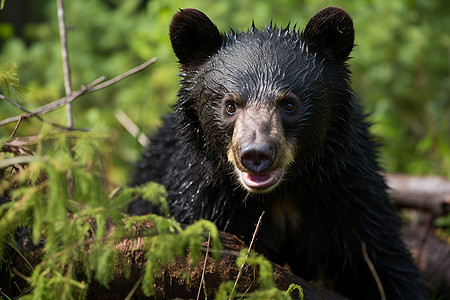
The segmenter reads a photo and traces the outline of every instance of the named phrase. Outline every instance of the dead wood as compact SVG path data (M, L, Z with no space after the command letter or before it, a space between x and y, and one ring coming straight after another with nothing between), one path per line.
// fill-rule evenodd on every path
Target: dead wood
M417 210L417 221L407 226L402 226L402 237L430 288L432 294L438 295L444 299L450 299L450 246L447 241L438 238L436 232L440 229L435 227L435 221L437 217L447 215L450 211L450 181L442 177L436 176L414 176L395 174L386 174L387 184L388 182L390 196L394 204L398 209L407 208L411 208Z
M450 247L448 243L438 238L435 233L436 229L429 224L433 219L432 213L421 215L419 222L413 225L402 227L402 236L403 240L410 251L416 264L423 275L424 279L428 284L432 293L444 299L450 299Z
M395 174L387 174L386 177L391 199L396 206L400 208L414 208L432 212L437 216L441 216L447 214L450 210L450 181L442 177L434 176L414 176Z
M234 262L240 251L248 245L232 234L220 232L220 237L223 247L222 257L218 262L209 255L206 261L206 266L204 270L204 254L196 266L191 266L191 261L189 257L178 258L160 273L153 286L155 293L155 299L171 299L175 298L188 299L196 299L198 292L203 271L206 288L200 292L200 298L203 299L206 291L208 298L213 298L215 292L221 283L228 281L234 282L239 272L239 266ZM450 296L448 289L450 285L450 249L449 245L435 237L428 224L428 220L424 219L419 224L412 226L404 226L402 230L403 239L410 250L425 279L437 294ZM117 248L131 268L130 277L125 277L119 266L115 268L113 281L109 283L109 288L103 286L96 282L89 284L88 299L124 299L140 281L145 267L145 258L143 248L143 239L139 237L135 239L125 239L116 245ZM275 282L280 289L286 290L291 283L299 284L302 288L306 299L344 299L344 298L314 283L302 279L290 272L289 268L273 264ZM28 261L34 267L41 262L43 251L43 244L36 246L32 244L29 236L25 235L21 239L21 248L25 251L28 258L27 262L21 257L17 256L13 264L20 274L30 275ZM253 291L258 287L256 270L249 267L244 267L237 288L237 292L242 293ZM139 287L133 294L133 299L148 299ZM137 236L153 225L148 223L136 228ZM78 268L77 275L78 280L86 280L80 268ZM22 286L26 286L26 282L16 277L16 282ZM4 292L6 287L2 287Z
M403 238L425 278L437 294L450 298L450 246L444 241L437 238L435 233L436 229L433 225L435 217L448 212L450 201L450 182L440 177L424 177L388 174L387 177L391 196L396 206L401 207L417 208L424 211L418 223L403 227L402 232ZM210 255L206 261L206 268L203 267L204 261L204 255L197 265L191 267L189 257L177 258L175 262L166 267L156 280L153 287L156 299L189 298L196 298L203 272L206 288L200 292L200 298L204 297L205 291L210 299L221 283L228 280L235 281L240 268L236 265L235 260L240 250L247 247L242 241L233 235L221 232L220 236L223 246L222 259L216 262ZM114 279L107 288L93 281L89 286L88 298L124 299L131 292L133 299L146 299L140 288L132 289L139 284L142 277L145 264L144 252L142 248L142 239L138 237L133 239L125 239L116 246L131 267L130 277L126 278L118 266L115 270ZM274 277L279 288L286 289L292 283L299 284L303 289L306 299L343 299L337 295L313 283L304 280L291 273L288 269L274 264ZM25 235L20 240L20 245L32 266L41 263L43 252L43 245L33 246L29 236ZM252 291L258 287L255 270L246 266L242 272L237 289L238 292ZM30 275L29 267L22 257L17 256L12 264L18 274ZM26 281L17 276L13 280L22 287L26 286ZM145 224L135 229L138 235L152 224ZM85 279L80 269L77 274L79 280ZM0 282L11 279L0 275ZM1 283L2 291L7 291Z
M213 298L215 292L220 284L228 280L235 281L239 268L234 262L240 251L248 246L235 236L221 231L220 236L223 247L221 260L217 261L209 255L206 261L206 268L204 269L204 255L199 261L197 265L191 266L189 257L178 258L163 270L158 276L153 287L155 294L155 299L171 299L175 298L190 299L195 299L197 296L201 278L204 271L205 289L200 292L200 298L203 299L206 291L208 297ZM436 238L429 225L429 219L426 218L414 226L405 226L402 230L403 238L425 278L437 294L449 296L450 276L450 248L448 244ZM136 238L123 240L115 246L131 268L130 277L125 277L120 267L115 268L113 281L109 283L109 289L96 282L89 284L88 299L124 299L142 279L145 263L145 258L143 248L143 239L139 237L144 231L153 226L150 222L136 227ZM273 264L274 278L279 288L285 290L293 283L298 284L303 288L305 299L343 299L343 298L315 284L297 277L288 268ZM17 275L13 280L23 289L26 285L26 281L19 278L21 273L30 277L30 263L33 267L42 263L43 243L35 246L28 235L23 235L19 241L19 247L27 258L27 262L21 256L16 256L12 264ZM237 288L238 293L243 293L254 290L258 287L256 270L244 266ZM147 299L139 287L133 293L133 299ZM80 268L78 268L77 275L78 280L86 280ZM0 286L4 292L9 292L2 282ZM94 240L88 240L83 246L93 244ZM0 281L6 282L1 275ZM112 226L110 232L116 229ZM8 295L13 295L11 291Z
M130 276L126 278L120 268L116 267L113 281L109 283L109 289L96 282L89 284L88 299L124 299L141 279L145 265L145 258L141 238L135 239L126 239L117 244L116 248L120 251L131 268ZM167 267L163 271L154 283L155 299L171 299L175 298L188 299L196 299L204 266L204 254L196 266L191 266L189 257L178 258ZM232 234L221 232L220 237L223 246L222 259L217 261L209 255L206 261L206 268L204 272L205 288L208 298L212 299L215 292L221 283L229 280L234 282L239 271L239 267L236 264L235 260L240 250L247 247L242 241ZM346 299L314 283L302 279L294 275L286 268L273 264L275 281L280 289L286 290L291 283L299 284L302 288L306 299ZM27 253L29 262L25 262L21 257L17 256L13 264L18 274L30 275L28 263L34 266L40 263L43 253L43 245L33 246L29 236L25 235L21 240L21 247ZM253 291L258 287L256 270L249 267L244 267L237 286L237 292L242 293ZM134 293L132 299L147 299L139 287ZM149 223L136 229L136 235L153 225ZM78 280L85 280L80 267L77 272ZM205 294L203 288L199 299L204 299ZM295 291L292 295L294 299L299 299ZM17 280L24 287L26 282ZM206 240L204 245L206 250Z

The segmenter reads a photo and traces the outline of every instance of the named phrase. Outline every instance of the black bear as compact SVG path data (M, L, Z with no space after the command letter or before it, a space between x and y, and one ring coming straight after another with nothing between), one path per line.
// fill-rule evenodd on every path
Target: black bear
M301 32L294 27L278 28L271 25L260 31L254 25L246 32L221 34L208 17L198 10L184 9L175 14L170 25L170 39L181 68L180 88L175 109L151 141L151 145L135 168L133 186L150 181L159 182L167 188L170 214L181 223L190 223L201 218L213 221L221 230L233 233L249 242L260 214L266 212L257 239L255 249L274 262L290 265L294 273L306 279L320 279L329 287L352 299L379 299L382 289L388 299L423 299L425 294L421 278L399 236L399 218L386 193L386 186L376 159L376 144L368 131L369 124L352 90L347 61L354 45L354 29L351 17L342 8L328 7L318 12ZM159 211L149 203L140 200L129 205L129 214L141 214ZM380 290L363 256L364 246L382 284Z

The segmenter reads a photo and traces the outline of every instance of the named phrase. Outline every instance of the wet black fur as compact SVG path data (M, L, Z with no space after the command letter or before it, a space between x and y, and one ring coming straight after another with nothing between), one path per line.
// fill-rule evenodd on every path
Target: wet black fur
M362 243L367 244L367 251L375 267L388 299L424 299L423 282L398 234L399 218L386 193L386 186L376 159L376 145L368 131L369 125L350 86L349 71L346 62L353 47L354 34L352 20L344 10L336 8L326 8L313 17L302 33L290 28L280 29L270 26L261 31L252 26L247 32L222 35L206 16L195 10L182 10L175 15L171 27L171 41L181 65L181 85L174 113L169 116L160 130L151 140L151 145L135 168L133 186L154 180L166 186L171 215L184 224L202 218L211 220L222 230L236 234L249 243L261 212L266 211L255 248L279 264L288 263L295 273L307 279L316 279L323 275L325 283L351 299L379 299L379 293L373 276L363 258ZM222 100L226 94L240 94L248 105L263 102L271 104L278 93L287 91L296 94L302 101L302 118L296 125L284 128L287 139L300 147L294 164L290 165L284 180L273 192L261 195L250 195L240 187L226 156L233 132L233 124L224 120ZM159 211L147 203L138 200L130 206L129 213L140 214ZM284 222L272 210L285 205L293 208L293 213L287 213Z

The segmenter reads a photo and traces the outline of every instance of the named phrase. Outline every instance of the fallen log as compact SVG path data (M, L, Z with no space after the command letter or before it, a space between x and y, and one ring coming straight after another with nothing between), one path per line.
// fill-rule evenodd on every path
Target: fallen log
M200 282L204 271L204 286L200 293L200 299L204 299L205 291L208 298L213 299L219 285L228 280L235 281L239 270L235 260L241 250L247 247L242 240L229 233L221 232L219 236L223 247L222 257L218 262L209 255L204 265L205 252L196 266L191 266L189 257L179 257L163 270L162 274L156 278L153 288L155 293L154 297L146 297L140 288L135 289L144 274L145 260L142 239L123 239L116 247L130 266L130 273L127 278L120 268L116 267L114 271L114 279L108 284L109 288L102 285L95 281L90 284L87 294L87 299L124 299L132 294L132 299L171 299L175 298L188 299L196 299L199 292ZM304 299L346 299L314 283L304 280L293 274L289 269L273 264L274 279L278 287L286 291L291 283L300 285L304 294ZM242 293L251 292L258 288L256 272L253 268L245 267L242 272L237 286L237 292ZM21 238L21 248L27 253L29 262L34 266L40 263L43 253L43 245L33 246L30 236L26 235ZM13 263L19 276L30 276L30 268L20 256L16 256ZM137 234L154 225L149 222L136 229ZM81 268L77 268L77 279L81 281L86 280ZM298 300L298 292L294 291L291 296ZM16 281L19 283L25 286L25 281Z
M403 238L428 283L434 287L438 294L450 297L450 249L449 245L435 236L432 224L436 216L440 216L449 212L450 202L450 182L443 178L434 176L426 177L386 174L387 181L394 204L398 207L416 208L427 212L428 218L418 224L406 226L402 230ZM236 265L235 259L241 249L247 247L243 242L231 234L221 233L220 237L223 244L223 253L220 261L216 261L210 257L206 260L206 268L202 268L204 256L196 266L190 266L189 258L179 258L165 269L153 286L156 299L170 299L175 297L188 298L197 298L201 277L205 269L205 291L209 298L213 297L214 292L221 283L228 280L235 280L239 269ZM142 248L142 240L138 239L124 240L116 246L130 264L131 272L129 277L125 277L120 268L116 268L114 279L107 288L96 282L89 284L88 299L102 298L115 299L123 299L132 294L134 299L146 299L140 288L135 289L142 277L145 264L144 252ZM274 272L274 277L278 287L285 290L292 283L299 284L303 289L306 299L343 299L318 285L297 277L286 268L273 264ZM34 246L29 237L25 234L21 239L21 250L25 252L33 267L41 262L43 245ZM239 292L251 291L257 288L257 282L254 269L246 268L239 281ZM30 275L29 267L20 256L16 256L11 265L18 274ZM5 288L6 282L12 280L16 284L23 288L27 283L18 276L13 279L0 273L0 289L10 295L14 295ZM80 269L77 274L79 280L85 279ZM139 228L136 230L137 236L144 228ZM183 274L188 274L191 280L186 280Z
M424 279L428 284L431 294L436 295L436 299L450 299L450 246L444 241L438 238L434 233L436 229L430 226L431 212L427 215L423 215L418 223L410 226L403 226L401 231L403 240L410 251L416 264L423 275Z
M234 262L240 250L247 247L244 242L232 234L220 232L220 238L223 245L223 253L220 261L216 261L209 254L204 269L204 253L196 266L191 266L189 257L179 258L166 267L154 283L155 299L171 299L175 298L192 299L197 297L203 272L204 272L205 288L201 290L201 299L205 293L211 300L220 284L228 280L235 280L240 268ZM426 222L421 222L420 225L406 226L402 228L403 239L412 253L413 257L425 278L436 294L449 297L450 275L450 247L444 242L438 239L430 232ZM131 269L130 276L126 278L119 266L115 268L113 281L109 283L109 289L94 281L89 286L87 299L124 299L132 293L133 299L152 299L145 296L140 288L134 289L142 278L145 265L145 259L142 244L143 239L124 239L115 246L129 264ZM292 273L288 268L273 264L274 276L275 281L280 289L286 290L292 282L301 286L304 293L304 299L344 299L344 298L316 284L302 279ZM29 262L34 266L40 263L43 253L43 244L37 246L33 245L29 236L25 235L21 240L21 248L26 252ZM248 267L243 270L238 285L238 292L243 293L253 291L258 287L255 270ZM30 275L29 268L20 256L16 256L13 264L19 274ZM152 225L149 223L136 229L137 234ZM81 281L85 279L80 267L76 277ZM16 277L16 283L20 284L22 288L26 286L26 282ZM293 298L298 299L295 292ZM6 291L2 285L2 290Z
M450 212L450 181L442 177L434 176L413 176L397 174L386 174L385 176L389 189L390 196L394 204L399 208L414 208L433 212L437 216L441 216Z
M402 227L402 238L412 255L417 265L429 287L432 294L437 295L443 299L450 299L450 245L444 240L438 238L436 234L437 229L435 225L435 221L437 217L444 216L450 213L450 181L445 178L437 176L415 176L396 174L385 174L390 196L395 206L400 209L407 208L414 209L419 212L416 222Z

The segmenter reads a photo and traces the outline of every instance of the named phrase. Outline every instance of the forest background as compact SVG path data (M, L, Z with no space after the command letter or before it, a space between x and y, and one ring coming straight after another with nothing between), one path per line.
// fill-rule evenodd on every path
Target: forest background
M111 78L153 57L159 60L148 69L107 89L84 96L73 104L75 128L91 128L107 135L108 158L106 164L108 181L122 186L128 182L130 169L143 150L142 145L124 129L114 115L119 110L125 112L145 134L150 135L161 125L160 117L170 112L176 98L178 74L176 59L171 49L168 34L168 25L173 14L180 8L194 7L203 11L216 23L221 31L247 30L253 21L261 28L273 21L279 26L285 26L290 22L301 29L315 12L328 5L340 6L348 10L354 19L356 34L356 44L350 61L354 89L371 115L370 119L375 123L372 130L382 144L380 155L383 166L389 171L413 174L436 174L450 177L450 2L443 0L434 1L420 0L337 1L311 0L246 1L236 0L210 1L141 0L75 1L65 2L69 58L74 91L102 75ZM22 93L9 89L12 99L31 110L64 95L64 87L56 9L56 1L8 0L0 12L0 68L14 69L27 92ZM22 123L15 136L26 136L38 134L43 124L34 118ZM20 114L16 108L3 101L0 104L0 120ZM61 109L44 117L51 121L65 125L65 112ZM0 127L0 136L10 136L15 124Z

